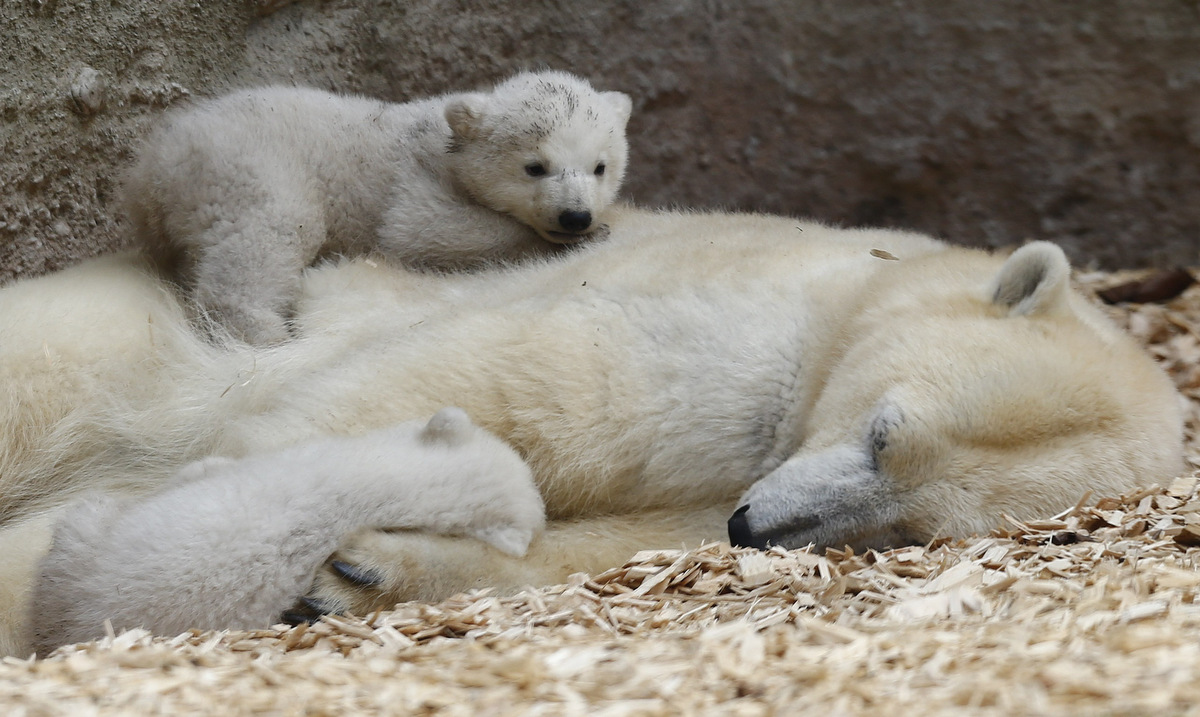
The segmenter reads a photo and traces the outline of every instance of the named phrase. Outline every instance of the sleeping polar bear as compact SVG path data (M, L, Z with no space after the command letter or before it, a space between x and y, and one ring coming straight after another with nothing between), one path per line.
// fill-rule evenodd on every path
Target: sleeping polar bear
M1005 260L900 231L841 230L767 216L643 212L629 209L614 218L610 240L554 260L489 274L434 277L354 260L309 271L296 315L298 339L274 347L216 346L191 329L173 294L131 257L106 258L0 290L0 423L1 600L5 604L4 649L17 653L103 632L91 601L124 602L116 627L168 625L154 598L197 581L229 598L227 611L191 604L194 627L238 627L240 584L274 574L310 586L296 607L282 598L265 613L367 612L406 599L433 599L485 584L511 590L617 564L639 548L674 547L729 535L742 545L884 546L989 530L1005 515L1029 517L1060 511L1088 493L1113 494L1169 477L1181 470L1182 434L1177 396L1152 361L1071 289L1063 252L1044 242L1026 246ZM416 476L426 458L360 460L365 450L345 447L336 436L362 436L411 419L421 421L451 405L520 454L545 507L522 505L498 518L495 531L534 535L529 543L488 541L489 525L436 518L447 502L427 495L441 478ZM354 481L394 464L394 501L418 501L394 522L376 512L355 520ZM289 541L312 526L329 526L339 547L327 560L294 551ZM109 576L80 541L118 548L129 565ZM187 491L188 480L263 481L262 490ZM55 522L90 505L100 516L88 524L66 519L51 553ZM168 552L185 522L197 548L185 555ZM267 551L236 550L240 535L280 542ZM296 458L306 444L326 445L331 459ZM211 510L197 495L230 501L229 510ZM271 531L254 530L259 520L287 523ZM89 577L90 593L73 593L85 573ZM235 557L264 554L271 565Z

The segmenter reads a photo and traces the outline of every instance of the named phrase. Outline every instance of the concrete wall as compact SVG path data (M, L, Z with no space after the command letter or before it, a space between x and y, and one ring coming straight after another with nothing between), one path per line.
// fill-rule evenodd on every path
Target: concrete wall
M755 209L809 216L847 225L869 224L917 228L967 245L1002 246L1037 237L1059 241L1079 262L1107 267L1200 262L1200 4L1189 0L1134 0L1088 3L839 0L615 0L611 2L455 2L436 0L6 0L0 8L0 278L51 269L120 244L120 224L110 204L117 170L128 161L139 137L164 108L234 87L271 82L304 84L398 100L486 84L519 68L553 67L583 73L601 88L625 90L635 98L631 166L625 195L643 204Z

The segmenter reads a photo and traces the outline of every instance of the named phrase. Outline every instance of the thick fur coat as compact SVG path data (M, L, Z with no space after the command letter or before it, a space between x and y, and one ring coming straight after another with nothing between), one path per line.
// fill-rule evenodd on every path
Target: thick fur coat
M186 287L199 306L244 340L263 345L286 340L303 269L321 254L378 254L393 262L433 269L459 269L547 254L606 232L605 212L614 200L624 177L627 152L625 128L632 107L628 95L596 91L584 80L562 72L520 73L487 92L457 93L401 104L304 88L271 87L241 90L174 113L146 142L124 182L123 201L135 240L147 248L166 272Z
M303 606L366 613L403 599L435 599L476 585L514 589L616 564L640 548L671 547L729 536L742 545L884 546L989 530L1006 516L1031 517L1063 510L1087 494L1113 494L1167 478L1181 469L1181 422L1176 393L1152 360L1069 287L1069 267L1058 247L1036 242L1003 259L908 233L836 229L778 217L620 211L609 239L565 256L497 272L435 277L362 260L309 270L296 309L296 339L274 347L218 346L193 330L175 295L134 260L116 256L0 290L0 425L0 516L0 576L8 619L4 648L13 653L29 649L32 585L49 589L72 549L49 551L55 526L74 497L107 493L139 510L187 512L178 500L153 498L185 464L213 455L249 460L315 445L343 454L333 436L359 436L458 405L477 425L511 446L528 466L546 512L526 524L535 536L522 556L496 549L472 531L402 518L442 509L446 498L417 491L432 479L397 463L397 499L421 502L341 540L330 561L274 566L294 592L297 576L313 575ZM233 481L262 481L246 501L286 494L295 481L321 483L333 459L229 473ZM116 628L159 623L158 606L112 571L107 584L128 603ZM38 629L99 619L99 614L69 597L35 607ZM216 514L223 543L238 544L238 531L261 536L253 510ZM159 542L154 522L134 520L117 509L109 519L147 544ZM300 501L284 521L325 520L320 502ZM262 569L235 561L222 569L231 582ZM187 557L147 550L147 566ZM42 647L88 633L39 634ZM357 487L313 489L335 501ZM383 531L392 520L417 530ZM223 618L204 606L208 625Z
M177 634L193 628L250 628L274 623L281 617L280 605L288 605L309 589L314 573L343 540L359 529L385 527L474 537L509 555L523 555L535 532L543 528L543 507L527 466L510 448L473 425L461 410L448 407L428 421L407 422L354 437L328 437L238 459L211 457L182 468L161 491L142 498L103 493L79 499L59 522L32 603L31 620L41 652L63 643L91 639L106 619L118 625L141 625L162 634Z

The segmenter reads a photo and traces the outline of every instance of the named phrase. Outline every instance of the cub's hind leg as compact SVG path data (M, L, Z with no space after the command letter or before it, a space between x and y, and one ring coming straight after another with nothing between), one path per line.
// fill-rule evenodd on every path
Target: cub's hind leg
M301 292L302 272L315 258L323 240L324 227L320 212L297 199L288 197L271 197L269 201L247 207L242 214L232 215L227 212L201 233L188 239L190 246L184 280L198 306L237 337L255 345L269 345L282 342L289 337L288 323Z

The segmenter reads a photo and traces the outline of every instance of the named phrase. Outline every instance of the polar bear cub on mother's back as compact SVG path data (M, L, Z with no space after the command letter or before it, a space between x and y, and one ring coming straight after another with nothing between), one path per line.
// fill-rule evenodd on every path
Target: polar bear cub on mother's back
M261 345L285 340L303 269L324 253L359 254L375 251L394 261L424 268L459 269L546 253L607 232L604 214L615 199L625 172L627 149L625 129L631 110L630 98L621 92L598 92L582 79L563 72L520 73L487 92L457 93L401 104L298 88L272 87L242 90L174 114L148 141L125 181L124 202L136 238L191 294L199 306L244 339Z

